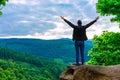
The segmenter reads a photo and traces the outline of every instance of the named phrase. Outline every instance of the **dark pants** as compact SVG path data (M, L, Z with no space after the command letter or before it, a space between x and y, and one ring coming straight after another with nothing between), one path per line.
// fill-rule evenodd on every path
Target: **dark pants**
M81 56L81 61L83 65L84 63L84 41L75 41L75 45L76 55L76 64L79 65L79 53Z

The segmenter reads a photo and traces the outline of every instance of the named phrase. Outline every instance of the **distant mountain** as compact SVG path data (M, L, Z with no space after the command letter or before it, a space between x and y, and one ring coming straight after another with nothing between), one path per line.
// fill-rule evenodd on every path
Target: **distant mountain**
M8 39L0 39L0 46L6 48L17 51L22 52L24 52L33 54L43 57L47 59L51 59L63 61L67 63L75 62L75 53L74 44L72 40L67 38L52 40L47 40L35 39L17 38L12 38ZM92 43L91 40L89 40L85 42L85 59L86 61L90 59L91 58L87 56L88 49L89 51L92 47Z

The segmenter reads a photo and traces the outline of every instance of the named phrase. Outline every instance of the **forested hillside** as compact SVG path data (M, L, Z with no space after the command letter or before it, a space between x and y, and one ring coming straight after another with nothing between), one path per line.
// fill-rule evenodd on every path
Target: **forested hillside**
M3 48L0 47L0 80L58 80L59 78L59 74L64 70L66 65L63 63L56 61L58 62L55 62L51 60L46 60L40 57L33 55L34 54L22 53L10 50Z
M67 63L74 62L75 60L75 53L74 44L72 40L70 39L65 39L49 40L33 39L20 39L12 38L10 39L0 39L0 46L2 46L2 47L14 50L21 52L25 52L30 53L37 55L38 55L47 59L50 59L63 61ZM89 59L89 57L87 55L88 50L91 49L92 45L91 41L89 39L87 42L86 40L85 47L85 60L88 61Z

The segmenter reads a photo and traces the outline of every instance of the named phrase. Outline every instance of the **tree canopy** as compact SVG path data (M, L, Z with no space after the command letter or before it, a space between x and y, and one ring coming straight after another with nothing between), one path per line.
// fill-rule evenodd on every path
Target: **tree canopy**
M101 14L99 15L106 16L113 16L115 17L111 18L112 23L113 22L117 21L116 22L120 23L120 0L98 0L97 5L96 3L97 12Z
M2 15L2 11L1 11L3 7L4 6L5 6L8 1L9 0L0 0L0 15Z
M103 33L99 36L95 35L93 39L92 40L94 46L93 47L88 53L89 56L91 56L91 59L86 63L90 64L103 65L113 65L120 64L120 45L119 47L120 43L120 32L113 32L103 31ZM96 4L96 8L98 13L100 13L100 15L105 16L113 16L115 17L111 18L111 22L115 22L115 21L119 23L120 25L120 0L98 0L98 2Z
M18 52L5 48L0 47L0 80L58 80L59 78L60 73L64 71L66 66L66 64L60 62L56 62L52 60L48 59L46 61L46 59L39 56L34 55L30 53Z
M89 64L104 65L111 65L120 64L120 60L119 62L120 58L120 45L119 47L120 43L120 33L118 32L114 33L116 32L112 32L104 31L102 32L104 33L99 36L97 36L95 35L92 41L94 46L89 52L88 55L92 57L91 58L90 61L86 62Z

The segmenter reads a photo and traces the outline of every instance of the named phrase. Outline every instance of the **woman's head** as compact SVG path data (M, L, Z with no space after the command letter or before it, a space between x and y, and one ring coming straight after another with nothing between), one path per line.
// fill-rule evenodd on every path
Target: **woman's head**
M82 25L82 21L80 20L77 21L78 26L81 26Z

